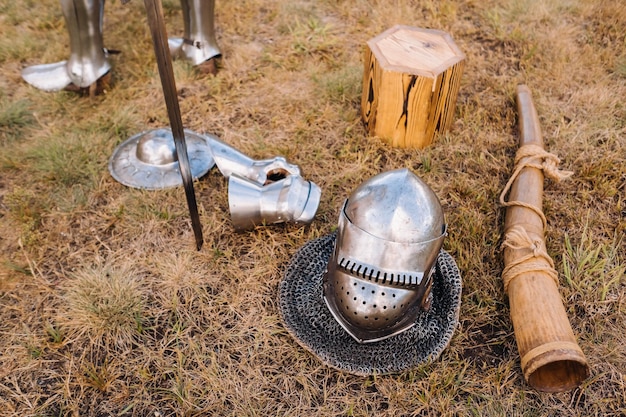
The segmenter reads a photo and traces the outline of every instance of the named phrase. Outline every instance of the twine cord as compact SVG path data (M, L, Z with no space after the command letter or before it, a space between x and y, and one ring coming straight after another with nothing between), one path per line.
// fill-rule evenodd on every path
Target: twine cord
M522 226L516 225L507 232L503 243L503 247L515 250L524 249L530 250L530 253L519 258L505 267L502 273L502 277L505 293L508 293L508 289L511 281L515 278L523 274L530 272L540 272L544 273L553 279L557 288L559 283L558 278L558 274L554 267L554 262L547 252L543 248L542 241L538 238L533 240Z
M515 250L527 249L531 252L521 257L505 267L502 274L504 289L507 294L511 280L521 275L530 272L542 272L549 276L559 287L558 274L554 267L554 262L544 248L542 240L538 238L533 240L522 226L516 225L506 232L503 247ZM547 221L541 209L531 204L519 201L506 201L505 197L522 169L529 167L542 170L545 176L558 182L574 174L570 171L562 171L558 169L560 159L556 156L545 151L541 146L533 145L522 145L517 152L515 159L515 169L500 196L500 204L505 207L514 206L526 207L536 213L542 221L544 234L547 228Z

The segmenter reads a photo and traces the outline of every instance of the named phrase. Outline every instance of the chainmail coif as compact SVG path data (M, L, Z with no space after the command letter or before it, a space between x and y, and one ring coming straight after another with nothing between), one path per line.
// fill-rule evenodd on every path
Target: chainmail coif
M283 322L288 331L302 346L328 365L346 372L359 375L398 373L436 359L449 344L457 324L460 307L462 283L460 273L452 256L441 250L437 261L432 290L433 298L430 310L419 315L413 327L399 334L378 342L363 344L357 343L335 320L324 302L322 285L324 272L333 250L336 237L334 233L308 242L297 251L288 266L284 278L279 287L280 309Z

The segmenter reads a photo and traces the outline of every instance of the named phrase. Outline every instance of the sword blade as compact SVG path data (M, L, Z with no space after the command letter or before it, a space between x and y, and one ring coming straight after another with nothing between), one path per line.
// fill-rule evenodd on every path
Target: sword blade
M172 132L175 144L176 152L192 223L197 249L201 249L203 243L202 228L199 217L193 184L193 179L189 163L182 121L177 94L171 56L169 51L168 40L163 17L162 5L160 0L144 0L148 22L153 41L162 87Z

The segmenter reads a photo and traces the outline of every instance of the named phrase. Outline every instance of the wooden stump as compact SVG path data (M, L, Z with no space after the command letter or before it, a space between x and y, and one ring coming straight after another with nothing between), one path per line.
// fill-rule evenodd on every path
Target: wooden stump
M447 33L437 30L416 28L408 26L397 25L368 41L365 53L362 100L361 105L362 118L370 136L377 136L389 142L392 146L424 148L432 143L437 132L442 133L449 127L453 119L460 82L465 63L465 56Z

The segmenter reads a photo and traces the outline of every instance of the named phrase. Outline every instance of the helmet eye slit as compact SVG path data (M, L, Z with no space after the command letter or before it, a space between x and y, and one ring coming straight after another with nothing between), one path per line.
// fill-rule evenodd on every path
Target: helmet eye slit
M338 267L344 270L351 275L381 284L385 284L399 286L412 286L419 285L421 281L420 276L405 272L384 272L377 268L356 261L352 261L346 258L342 258L337 264Z

